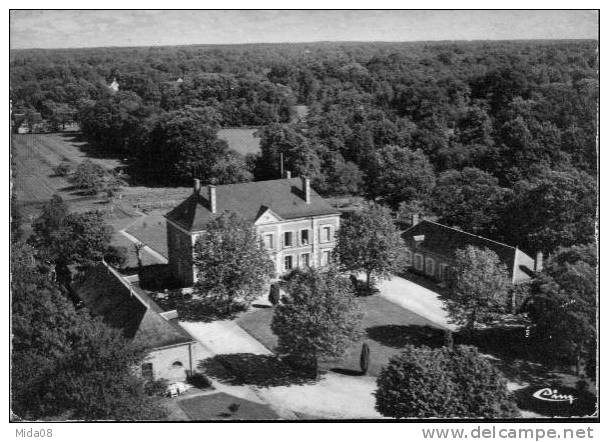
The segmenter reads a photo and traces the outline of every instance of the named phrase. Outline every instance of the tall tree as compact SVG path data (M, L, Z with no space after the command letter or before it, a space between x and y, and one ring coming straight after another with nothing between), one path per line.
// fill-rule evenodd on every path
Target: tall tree
M446 305L451 321L462 326L471 333L474 329L477 323L489 323L505 310L508 305L508 297L509 279L506 267L500 260L496 253L486 248L480 249L473 246L469 246L456 251L450 279L449 288L442 298Z
M503 234L512 244L516 244L529 251L542 251L547 254L554 251L560 246L568 246L588 243L594 241L597 200L597 182L592 176L572 168L560 170L552 170L543 168L538 175L516 184L514 192L514 198L507 210L507 214L503 219Z
M371 159L371 163L368 168L368 192L373 198L377 198L396 209L401 202L409 202L416 199L426 199L431 193L435 184L435 176L433 168L425 154L420 150L413 151L405 147L393 146L387 146L376 151Z
M207 305L216 305L219 313L229 316L237 305L248 305L262 293L269 280L274 274L274 265L260 240L254 227L250 222L242 219L234 213L225 213L209 223L205 230L198 238L195 244L194 258L197 280L194 287L195 295L189 304L203 303Z
M260 132L260 145L261 153L257 162L256 173L257 179L275 179L280 177L280 173L282 166L284 171L289 170L296 176L308 175L315 186L321 178L321 162L316 147L298 128L291 125L273 124L263 128ZM283 157L283 165L280 163Z
M508 189L500 187L497 179L490 174L475 168L466 168L460 171L450 170L440 173L430 204L434 212L439 213L441 223L453 226L457 226L463 230L475 233L483 233L490 236L496 235L497 224L508 201L510 194Z
M54 196L52 200L44 207L41 215L34 222L33 227L34 233L28 241L36 247L40 255L58 265L78 264L85 265L102 259L109 246L112 231L112 227L106 224L101 212L68 213L67 208L59 196Z
M306 271L296 270L286 277L285 287L289 299L276 307L271 326L272 330L278 337L277 353L289 356L293 361L304 368L314 368L317 373L317 364L320 358L338 357L343 355L348 346L360 338L362 334L361 323L362 316L357 299L354 295L351 283L334 269L324 272L313 268Z
M529 315L536 325L536 333L544 342L544 348L559 361L561 358L576 364L576 373L580 373L582 357L596 355L597 321L597 269L596 244L589 244L560 248L550 256L546 263L543 273L532 284L532 302L529 308Z
M204 181L210 181L213 177L211 172L218 161L226 156L228 149L226 142L217 138L218 122L214 109L186 107L182 109L161 114L156 117L151 123L151 128L146 142L138 152L138 168L141 173L156 182L164 182L174 184L181 184L189 182L192 178L193 174Z
M342 268L351 271L362 271L366 273L367 290L371 291L371 280L373 276L381 278L390 277L391 273L399 271L403 262L401 258L404 247L404 242L398 230L388 209L378 205L371 205L363 210L352 214L349 218L342 223L338 235L338 242L334 252Z

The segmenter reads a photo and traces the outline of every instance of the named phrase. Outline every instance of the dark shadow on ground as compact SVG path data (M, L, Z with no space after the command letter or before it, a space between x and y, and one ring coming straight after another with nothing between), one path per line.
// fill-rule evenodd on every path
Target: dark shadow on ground
M252 304L252 307L262 309L269 309L273 307L271 305L259 304Z
M329 371L331 371L338 374L349 376L362 376L364 375L361 371L349 369L339 368L333 368Z
M236 353L219 355L200 361L198 369L204 371L206 375L232 385L254 385L260 387L284 386L296 384L300 385L315 382L315 378L303 374L295 370L280 360L276 355L262 355L247 353Z
M443 346L444 334L442 330L430 326L408 325L383 325L366 328L368 338L388 347L397 348L401 348L409 344L417 347L425 345L433 348Z
M161 291L165 289L174 289L179 287L179 284L172 278L168 264L153 264L144 266L138 270L140 286L147 290Z

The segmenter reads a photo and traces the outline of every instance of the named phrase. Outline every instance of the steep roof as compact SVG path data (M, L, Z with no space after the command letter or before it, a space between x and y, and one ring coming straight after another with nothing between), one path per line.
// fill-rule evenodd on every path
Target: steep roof
M495 252L498 256L501 262L506 265L509 272L513 279L523 279L522 273L526 271L520 267L529 267L532 271L533 259L520 250L515 247L437 223L428 220L424 220L419 223L406 230L403 235L406 240L412 240L414 236L424 235L424 239L419 246L432 253L449 257L454 257L456 251L470 245L479 248L487 248Z
M274 180L222 185L216 187L216 214L211 212L207 194L207 190L204 186L199 193L193 193L184 201L164 216L168 219L189 231L197 231L204 230L208 222L220 214L227 211L235 212L253 223L266 209L270 209L283 219L289 219L312 216L339 214L337 210L331 206L311 188L310 193L310 204L305 203L301 178L291 178Z
M99 263L86 271L83 278L73 283L73 289L89 310L95 316L101 316L108 326L122 330L125 337L143 345L149 349L153 349L183 343L193 342L192 337L178 324L164 318L161 314L163 310L142 290L124 281L120 275L103 263Z

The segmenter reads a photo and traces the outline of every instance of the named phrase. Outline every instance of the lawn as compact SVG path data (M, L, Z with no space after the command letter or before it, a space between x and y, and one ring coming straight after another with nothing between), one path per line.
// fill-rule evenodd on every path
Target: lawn
M165 219L161 213L152 213L154 214L149 214L139 219L130 226L126 231L151 248L165 257L168 257L166 230L166 223Z
M260 152L260 138L254 136L255 132L259 129L255 128L227 128L218 130L218 138L224 140L228 143L229 148L243 155L250 153L256 154Z
M178 404L191 420L199 421L218 420L276 420L280 417L267 405L257 403L223 393L218 393L210 395L203 395L177 401Z
M403 346L409 343L416 345L440 345L443 338L443 330L430 321L412 312L383 299L378 296L370 296L359 298L364 315L363 320L363 325L365 332L364 338L350 347L343 358L336 360L326 361L321 364L321 368L347 374L354 374L359 373L359 361L361 346L364 341L369 344L371 353L369 375L377 376L382 368L392 356L398 353ZM270 325L274 310L270 308L254 308L239 317L236 323L269 349L273 350L277 343L277 337L271 332Z

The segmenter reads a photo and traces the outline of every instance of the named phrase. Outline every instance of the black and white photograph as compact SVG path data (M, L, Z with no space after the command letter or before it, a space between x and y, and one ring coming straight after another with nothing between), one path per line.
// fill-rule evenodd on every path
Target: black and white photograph
M7 378L12 438L56 438L30 423L122 422L211 423L401 422L423 424L423 432L404 440L476 438L473 432L446 436L438 430L451 423L599 423L600 71L600 9L104 9L10 9L9 18L7 148L11 238L7 241L9 358ZM557 428L557 439L594 438L591 426ZM519 434L496 435L487 438L528 438ZM333 435L318 440L350 440Z

